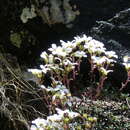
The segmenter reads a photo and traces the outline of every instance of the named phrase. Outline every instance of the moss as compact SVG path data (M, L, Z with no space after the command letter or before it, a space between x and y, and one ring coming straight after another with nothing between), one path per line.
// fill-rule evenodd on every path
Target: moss
M10 40L12 44L18 48L20 48L22 41L21 35L18 33L12 33L10 36Z

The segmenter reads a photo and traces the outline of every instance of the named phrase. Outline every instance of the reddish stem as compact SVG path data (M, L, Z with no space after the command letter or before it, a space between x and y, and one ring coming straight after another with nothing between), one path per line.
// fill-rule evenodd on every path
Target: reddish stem
M99 97L102 89L103 89L104 81L108 78L105 76L106 77L102 76L101 77L99 83L99 84L96 90L96 94L95 98Z
M124 89L130 81L130 71L128 71L127 76L127 81L126 79L125 83L122 83L122 87L120 89L121 92L123 88Z

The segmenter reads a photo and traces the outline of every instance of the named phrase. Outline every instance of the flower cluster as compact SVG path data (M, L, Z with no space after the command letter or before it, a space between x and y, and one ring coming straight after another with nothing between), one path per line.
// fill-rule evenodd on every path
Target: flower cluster
M54 114L47 117L47 119L43 119L39 118L33 121L32 122L31 130L37 130L35 129L41 130L39 129L43 130L46 129L44 130L55 129L53 130L57 129L60 130L64 130L65 124L72 120L73 119L79 116L80 116L80 114L76 112L73 112L68 110L64 110L64 111L58 108L56 108L57 114Z
M46 119L40 118L38 118L32 121L31 130L51 130L49 129L56 130L73 129L90 129L93 127L97 120L97 119L98 118L89 116L85 113L79 112L74 112L73 109L73 105L76 107L78 107L74 105L76 104L80 101L72 96L69 90L59 81L56 81L52 83L54 85L51 87L46 87L43 85L40 86L42 90L46 92L49 97L51 97L49 104L50 107L51 105L51 109L52 109L50 113L51 113ZM63 110L57 107L60 106L58 105L62 106ZM53 112L53 110L57 112L54 114L52 114Z
M56 108L57 114L54 114L47 117L47 119L39 118L36 119L32 121L32 123L31 130L57 130L74 129L80 130L81 129L88 129L92 128L92 124L93 126L94 124L97 120L97 118L95 117L90 117L86 114L85 113L81 115L80 113L74 112L67 109L66 110L62 110L58 108ZM78 120L82 120L82 123L80 122L78 122ZM83 122L85 124L82 124ZM77 123L76 121L77 119Z
M130 71L130 57L126 55L126 57L125 55L123 59L124 61L123 65L125 65L126 70Z
M113 63L117 61L114 59L118 58L114 51L106 51L106 48L105 48L103 43L96 40L91 37L87 37L86 35L81 36L83 37L76 36L78 37L74 37L74 40L70 42L70 41L65 42L61 40L61 46L57 46L56 44L52 44L48 51L50 51L50 53L45 52L42 52L41 57L44 61L44 65L40 65L40 68L42 69L30 69L28 70L39 77L44 77L44 75L49 72L52 78L58 81L60 81L68 88L69 88L70 82L71 80L75 80L75 79L77 75L80 70L80 62L81 64L83 58L89 59L88 60L91 65L91 72L92 76L95 69L99 71L100 75L100 80L99 84L97 88L97 95L100 95L100 92L103 87L103 83L107 77L107 75L108 73L114 71L109 69L113 64Z
M125 88L130 81L130 57L126 55L126 57L125 55L123 59L124 61L123 65L125 66L127 73L127 78L125 82L126 83L122 83L122 87L119 89L121 90Z
M106 49L104 46L104 44L96 40L92 39L92 37L88 37L85 35L82 36L84 37L75 37L73 41L63 42L65 41L59 41L61 42L61 46L57 46L56 44L52 44L51 48L47 49L50 51L49 55L46 51L42 52L41 57L42 58L43 58L45 64L44 65L40 65L41 70L35 69L30 69L28 70L39 77L43 77L41 76L47 73L47 72L51 73L51 76L56 79L57 79L62 82L66 85L69 85L69 79L75 79L75 77L77 73L79 70L74 69L78 66L78 68L79 68L81 60L83 57L88 58L91 64L92 68L91 67L92 70L96 68L103 74L105 75L109 74L107 73L112 71L110 70L108 70L109 65L114 62L115 62L115 58L117 58L117 55L112 51L106 51ZM68 78L68 74L70 73L73 72L73 76Z
M50 94L51 96L51 100L53 105L58 106L58 105L67 106L65 105L71 106L71 94L69 90L60 82L56 82L56 80L54 84L52 87L46 87L43 85L39 86L44 90L45 90L48 95Z
M52 44L50 48L47 50L51 53L47 53L46 51L42 52L41 57L44 61L42 65L40 65L40 69L30 69L27 71L31 72L39 78L43 80L46 74L49 74L52 81L51 86L45 86L43 81L43 83L40 87L45 93L44 94L45 98L48 103L48 107L49 109L51 105L50 116L47 117L47 119L41 119L39 118L31 122L36 125L31 125L31 130L42 129L56 129L60 130L65 129L84 129L89 128L91 129L93 125L92 125L96 120L96 118L89 117L84 113L73 112L72 110L74 110L74 106L77 107L74 104L73 96L71 96L70 87L70 82L71 80L75 80L80 70L80 65L82 61L82 59L86 59L88 60L90 65L91 65L91 69L90 71L91 75L94 75L94 69L98 70L100 78L97 86L96 93L95 97L97 98L100 94L103 87L104 81L106 80L107 76L108 73L114 71L109 69L113 64L114 63L116 58L118 58L114 51L106 51L104 44L96 40L91 37L86 37L88 36L84 35L81 37L78 36L74 38L74 40L70 42L70 41L66 42L62 41L60 46L55 45L57 44ZM76 119L80 117L80 121Z

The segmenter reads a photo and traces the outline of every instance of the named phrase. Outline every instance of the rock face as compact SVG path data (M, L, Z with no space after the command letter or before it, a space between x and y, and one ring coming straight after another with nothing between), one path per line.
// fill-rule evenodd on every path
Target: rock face
M128 55L129 57L130 53L130 43L129 45L130 37L130 9L126 9L126 10L121 11L115 15L115 16L110 19L106 21L97 21L97 23L93 28L92 26L91 32L91 36L92 36L97 39L103 42L108 49L111 50L115 50L119 57L119 61L123 62L122 59L123 56ZM120 64L116 64L114 68L114 72L109 75L109 79L111 80L113 84L112 85L120 87L122 82L124 82L126 80L127 76L125 70L125 68ZM128 87L127 90L126 88L127 92L128 92ZM126 85L129 86L130 84Z
M125 55L129 55L130 51L129 53L130 45L129 43L130 39L130 9L129 9L122 11L117 14L112 18L106 21L97 21L97 25L91 29L91 35L95 38L100 40L104 42L108 48L113 50L117 52L120 57Z
M38 15L42 18L43 22L48 24L50 26L54 24L59 23L65 24L65 26L69 28L70 27L71 29L72 24L71 24L75 19L77 14L78 16L79 12L80 11L76 10L76 6L72 7L70 4L70 0L43 0L37 1L39 0L33 0L32 4L34 4L35 8L36 13L37 11L37 15ZM74 10L75 8L75 12Z

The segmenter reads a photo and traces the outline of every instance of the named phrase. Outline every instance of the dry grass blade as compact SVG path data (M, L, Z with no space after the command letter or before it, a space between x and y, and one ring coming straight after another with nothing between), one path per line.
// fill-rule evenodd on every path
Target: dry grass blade
M0 113L1 111L0 120L1 118L0 128L3 128L3 130L10 129L14 130L25 129L29 129L30 122L37 117L45 117L47 113L46 106L44 110L43 106L45 106L43 97L41 96L38 88L33 86L27 82L22 79L18 73L16 73L8 62L3 55L0 54L1 63L0 66Z

